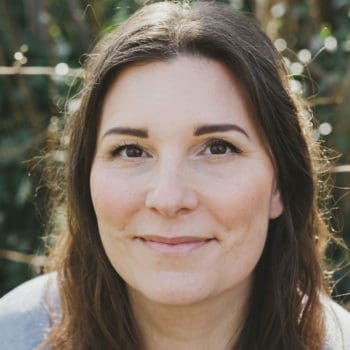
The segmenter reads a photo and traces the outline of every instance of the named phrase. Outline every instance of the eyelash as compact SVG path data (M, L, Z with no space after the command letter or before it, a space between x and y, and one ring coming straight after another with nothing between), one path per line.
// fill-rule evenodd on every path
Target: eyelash
M204 144L204 148L203 149L200 153L202 154L206 154L220 156L227 154L226 152L224 153L207 153L206 150L211 147L217 145L223 145L229 149L230 153L234 153L238 154L243 152L238 148L238 147L232 144L232 143L225 140L219 139L210 139ZM143 153L148 153L143 150L143 147L136 142L132 142L134 143L127 143L120 145L116 146L111 152L111 157L115 158L121 156L121 153L129 148L134 148L138 149ZM129 158L142 158L140 157L126 157Z
M138 142L134 142L132 143L127 143L120 145L116 146L111 152L111 155L113 158L121 155L122 151L126 150L131 147L136 148L140 150L144 153L148 153L143 150L142 146L137 143ZM128 157L128 158L132 158L132 157ZM136 157L134 157L134 158L138 158Z
M207 149L212 146L217 145L223 145L228 148L231 152L231 153L235 153L238 154L243 152L236 146L230 142L222 139L209 139L205 144L204 151L201 153L205 153L206 149ZM221 154L215 154L218 156L227 154L225 153ZM214 154L213 154L211 155L216 155Z

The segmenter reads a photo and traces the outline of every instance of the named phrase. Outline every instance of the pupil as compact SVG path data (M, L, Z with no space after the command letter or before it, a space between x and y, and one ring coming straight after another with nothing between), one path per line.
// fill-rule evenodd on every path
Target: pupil
M141 157L142 155L142 150L140 148L136 147L130 147L126 149L126 155L129 157Z
M212 154L225 154L227 149L227 146L223 144L218 143L216 144L211 145L210 150Z

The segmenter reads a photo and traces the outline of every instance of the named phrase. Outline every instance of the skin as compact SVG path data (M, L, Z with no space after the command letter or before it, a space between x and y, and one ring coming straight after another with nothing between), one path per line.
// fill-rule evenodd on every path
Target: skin
M115 269L126 282L136 317L145 336L148 349L224 349L233 342L232 334L239 330L250 289L254 269L261 255L267 235L269 220L278 217L283 210L272 161L264 141L255 125L245 98L245 93L236 77L221 63L200 57L179 56L171 60L128 67L119 74L106 95L103 105L95 155L90 176L91 193L101 238L107 255Z

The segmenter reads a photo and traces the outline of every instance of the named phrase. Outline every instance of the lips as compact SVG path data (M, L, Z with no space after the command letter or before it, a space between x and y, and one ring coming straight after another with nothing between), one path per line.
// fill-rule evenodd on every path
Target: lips
M205 246L215 239L211 238L203 237L188 236L168 237L152 235L137 237L137 240L141 242L145 246L150 249L159 253L171 254L175 254L188 253L195 250Z
M160 243L172 245L187 243L201 242L210 240L211 238L200 237L192 236L188 236L168 237L152 235L148 235L139 237L137 237L145 241L157 242Z

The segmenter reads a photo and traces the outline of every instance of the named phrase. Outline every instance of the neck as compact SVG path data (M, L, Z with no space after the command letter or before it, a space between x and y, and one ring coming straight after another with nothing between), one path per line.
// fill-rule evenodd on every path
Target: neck
M184 349L189 350L208 349L225 350L232 349L236 341L244 319L248 296L247 289L244 293L240 292L227 291L206 300L190 305L174 305L160 304L147 298L134 290L130 290L129 293L134 313L144 339L146 350L159 350L164 349L171 350Z

